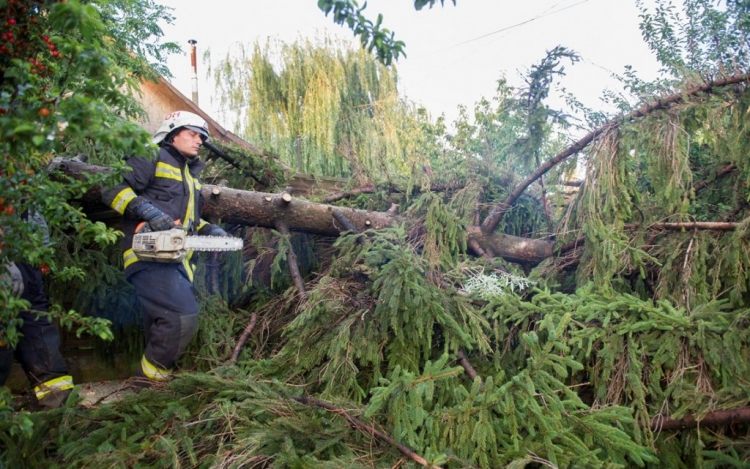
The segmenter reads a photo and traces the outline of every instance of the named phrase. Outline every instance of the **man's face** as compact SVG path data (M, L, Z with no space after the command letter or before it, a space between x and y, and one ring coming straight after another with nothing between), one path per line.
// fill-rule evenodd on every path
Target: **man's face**
M180 153L187 157L191 158L197 156L199 150L202 143L201 134L195 131L185 128L181 130L174 136L172 144Z

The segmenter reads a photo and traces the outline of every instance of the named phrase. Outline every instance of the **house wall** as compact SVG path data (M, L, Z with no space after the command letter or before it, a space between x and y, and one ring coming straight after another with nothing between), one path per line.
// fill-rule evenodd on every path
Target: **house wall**
M155 83L151 81L146 81L141 84L141 97L136 96L141 105L147 113L147 120L140 122L149 133L155 133L166 115L176 110L181 110L186 108L186 102L184 98L176 95L167 87L160 83Z

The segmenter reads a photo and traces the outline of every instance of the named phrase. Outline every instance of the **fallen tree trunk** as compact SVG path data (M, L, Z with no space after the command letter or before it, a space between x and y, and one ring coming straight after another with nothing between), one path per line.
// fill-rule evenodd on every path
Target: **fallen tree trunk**
M274 229L280 224L286 226L289 230L329 236L338 236L345 232L363 232L369 229L379 230L399 223L411 224L413 220L399 216L391 211L383 212L361 210L314 202L294 197L289 192L269 193L234 189L219 185L204 185L202 191L205 201L204 217L212 221ZM574 240L555 252L553 241L520 237L494 232L487 233L482 226L467 226L468 243L475 255L500 257L510 262L533 266L549 258L566 253L572 246L583 244L583 239ZM55 173L78 179L84 179L87 174L107 174L112 172L112 168L87 164L80 161L57 158L48 168L54 178ZM101 187L93 187L80 199L84 206L84 211L95 219L117 226L120 216L101 203ZM739 223L721 222L683 222L679 223L653 223L647 227L651 230L735 230Z
M388 212L369 211L316 203L293 197L285 192L278 194L233 189L217 185L204 185L201 192L205 199L204 218L224 223L237 224L275 229L280 222L290 230L330 236L337 236L344 232L351 231L363 232L369 229L379 230L400 223L413 224L413 220ZM469 242L511 262L534 265L553 255L553 242L519 237L497 233L483 233L479 226L471 226L467 228ZM54 178L55 173L78 179L85 179L87 174L112 173L112 168L93 165L74 160L55 159L48 169ZM101 203L101 187L94 187L80 198L87 213L96 213L99 219L106 222L119 220L119 216ZM341 214L349 223L340 222Z

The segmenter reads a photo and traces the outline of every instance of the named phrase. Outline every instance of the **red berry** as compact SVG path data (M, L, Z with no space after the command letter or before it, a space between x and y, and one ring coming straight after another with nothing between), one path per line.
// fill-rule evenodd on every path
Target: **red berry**
M10 25L14 25L16 24L16 20L14 18L10 18L8 21L8 22Z

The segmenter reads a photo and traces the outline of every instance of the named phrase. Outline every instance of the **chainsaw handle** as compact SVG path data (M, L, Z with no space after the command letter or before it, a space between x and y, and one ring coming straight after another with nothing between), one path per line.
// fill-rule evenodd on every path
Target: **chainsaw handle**
M144 221L141 221L136 227L134 231L134 234L151 232L152 231L148 222ZM175 227L180 227L181 223L181 219L176 219L178 220L174 220L174 223Z

